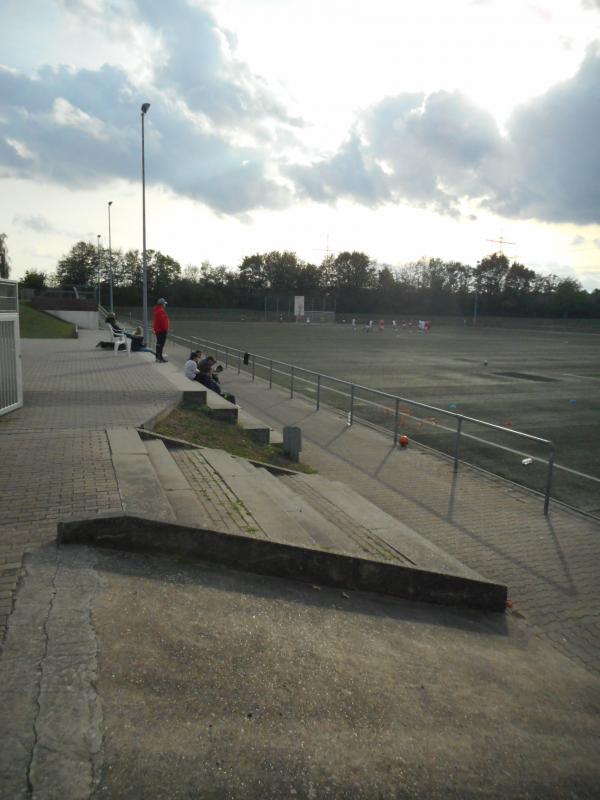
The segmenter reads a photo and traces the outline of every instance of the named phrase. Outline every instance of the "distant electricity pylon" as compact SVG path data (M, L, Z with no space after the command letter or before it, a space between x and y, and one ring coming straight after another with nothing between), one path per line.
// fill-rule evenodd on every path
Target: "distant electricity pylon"
M325 258L326 262L329 259L330 255L334 255L334 252L330 250L329 241L329 234L327 234L326 239L326 248L314 248L316 251L325 253Z
M504 239L502 235L501 235L498 240L485 240L492 243L496 243L500 244L500 248L499 251L501 255L504 255L504 245L514 245L517 243L507 241Z

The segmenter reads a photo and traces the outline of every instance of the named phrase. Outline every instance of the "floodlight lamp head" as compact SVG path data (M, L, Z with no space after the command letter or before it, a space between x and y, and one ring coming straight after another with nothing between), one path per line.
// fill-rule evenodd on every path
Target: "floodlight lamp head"
M113 201L108 201L108 206L110 207L113 203Z
M150 103L149 103L145 102L147 103L142 104L141 108L142 114L146 114L150 107Z

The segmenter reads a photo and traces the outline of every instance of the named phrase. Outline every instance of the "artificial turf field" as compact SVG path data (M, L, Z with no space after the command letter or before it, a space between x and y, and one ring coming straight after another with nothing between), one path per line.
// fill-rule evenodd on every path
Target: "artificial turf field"
M173 332L184 337L194 336L207 339L417 401L551 440L556 445L556 463L600 479L600 333L544 329L534 325L497 328L458 324L434 325L428 334L417 331L416 326L365 333L361 326L354 332L349 324L330 325L282 323L193 321L188 319L173 319ZM542 491L545 484L546 466L539 462L523 466L522 455L546 458L549 449L464 422L463 432L521 451L521 455L492 448L477 440L462 439L460 457L484 468ZM454 453L456 421L435 412L422 412L403 403L401 407L401 431L412 439ZM557 469L553 481L553 495L591 513L600 514L600 483ZM395 403L383 400L381 409L366 403L367 396L356 391L356 414L392 429ZM322 400L347 409L348 401L324 387ZM315 396L314 387L305 387L309 396ZM296 378L296 392L303 388Z

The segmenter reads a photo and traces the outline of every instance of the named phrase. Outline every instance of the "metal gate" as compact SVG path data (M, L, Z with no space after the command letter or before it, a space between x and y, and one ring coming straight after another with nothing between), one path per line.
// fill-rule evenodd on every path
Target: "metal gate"
M17 282L0 280L0 415L6 413L22 406L23 400L18 304Z

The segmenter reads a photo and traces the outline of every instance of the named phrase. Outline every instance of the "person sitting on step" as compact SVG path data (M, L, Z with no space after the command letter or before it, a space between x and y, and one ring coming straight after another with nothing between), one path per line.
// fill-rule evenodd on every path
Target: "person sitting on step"
M216 366L216 359L209 355L198 363L199 376L198 380L204 385L217 393L233 404L236 403L235 397L230 393L222 391L219 381L219 373L223 371L222 365Z
M198 367L198 363L202 357L202 351L198 350L199 351L192 351L189 358L184 365L184 374L189 379L201 382L200 377L201 373Z

